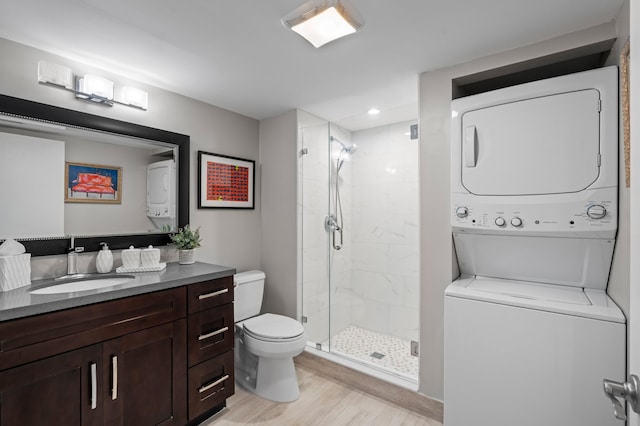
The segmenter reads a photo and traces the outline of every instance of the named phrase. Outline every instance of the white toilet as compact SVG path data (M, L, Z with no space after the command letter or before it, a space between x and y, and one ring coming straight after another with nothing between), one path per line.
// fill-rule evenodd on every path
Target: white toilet
M303 326L297 321L285 316L267 313L259 315L263 299L265 276L264 272L255 270L239 273L234 276L235 296L234 304L235 328L235 378L237 383L248 390L266 399L278 402L290 402L296 400L300 394L293 358L304 350L306 343L306 337Z

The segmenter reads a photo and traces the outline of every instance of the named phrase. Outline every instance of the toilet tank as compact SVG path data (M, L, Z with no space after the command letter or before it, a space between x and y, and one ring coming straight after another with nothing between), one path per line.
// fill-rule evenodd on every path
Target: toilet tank
M257 270L253 270L239 273L234 275L235 296L234 303L234 317L236 322L241 321L259 314L261 307L263 298L265 277L265 273Z

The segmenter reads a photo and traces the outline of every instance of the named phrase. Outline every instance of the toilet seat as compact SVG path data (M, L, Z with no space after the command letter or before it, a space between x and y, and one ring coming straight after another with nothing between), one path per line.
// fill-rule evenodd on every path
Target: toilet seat
M245 320L242 324L245 334L262 341L271 342L284 342L298 339L304 332L304 327L297 321L288 317L275 314L267 313L262 315Z

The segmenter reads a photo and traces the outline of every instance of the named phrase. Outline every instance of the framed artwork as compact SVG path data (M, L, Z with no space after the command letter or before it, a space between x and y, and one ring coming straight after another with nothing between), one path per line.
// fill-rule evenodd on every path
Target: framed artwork
M255 188L255 161L199 151L198 152L198 208L233 208L254 209Z
M122 167L70 162L65 162L65 202L86 203L104 203L121 204L122 182Z

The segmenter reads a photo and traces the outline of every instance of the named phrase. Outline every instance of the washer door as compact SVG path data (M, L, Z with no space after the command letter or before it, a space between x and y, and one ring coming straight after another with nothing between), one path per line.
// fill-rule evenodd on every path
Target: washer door
M527 99L469 111L462 115L462 159L462 184L470 192L477 195L533 195L577 192L586 189L598 178L600 170L600 91L593 89L588 89L548 96Z

